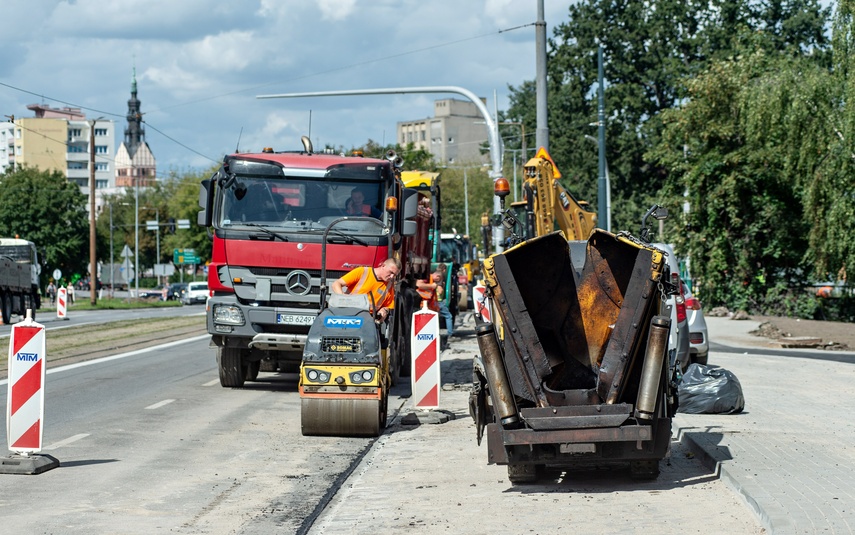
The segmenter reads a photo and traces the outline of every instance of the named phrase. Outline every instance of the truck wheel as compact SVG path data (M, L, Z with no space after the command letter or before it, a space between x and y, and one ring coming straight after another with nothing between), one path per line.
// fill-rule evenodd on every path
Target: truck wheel
M219 371L221 387L241 388L244 384L247 372L246 368L242 362L242 350L238 348L222 347L218 347L217 352L217 360Z
M653 480L657 479L660 473L659 460L637 460L630 462L630 474L632 479L639 480Z
M536 482L540 473L543 469L543 465L527 464L518 464L516 465L508 465L508 476L510 481L513 485L532 484Z
M0 316L2 316L3 323L8 325L11 321L11 295L4 292L0 292Z
M261 361L252 361L245 365L246 370L245 381L256 381L260 370Z

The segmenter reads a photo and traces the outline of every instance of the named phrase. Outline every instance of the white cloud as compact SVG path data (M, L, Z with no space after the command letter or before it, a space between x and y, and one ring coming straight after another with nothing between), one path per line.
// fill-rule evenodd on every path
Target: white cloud
M356 4L356 0L318 0L318 6L320 9L324 20L340 21L346 19L354 10Z

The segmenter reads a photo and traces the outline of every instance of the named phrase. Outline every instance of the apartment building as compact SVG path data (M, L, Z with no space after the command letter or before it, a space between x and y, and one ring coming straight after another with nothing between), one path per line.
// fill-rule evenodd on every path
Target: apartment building
M433 155L435 161L440 165L475 165L489 162L489 156L481 153L481 145L487 141L488 135L484 119L473 102L449 98L434 101L434 116L423 119L397 122L397 142L404 147L413 142L416 149L424 149Z

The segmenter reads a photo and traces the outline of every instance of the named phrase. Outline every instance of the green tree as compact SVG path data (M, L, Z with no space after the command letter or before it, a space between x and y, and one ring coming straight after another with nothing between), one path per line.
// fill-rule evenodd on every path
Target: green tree
M802 156L815 159L818 155L822 160L807 178L805 202L806 213L811 223L810 242L810 258L819 277L835 278L849 282L847 270L851 271L855 265L855 236L852 232L852 223L855 219L855 114L855 2L851 0L839 0L833 25L832 41L833 69L826 101L833 105L828 109L806 110L820 120L825 128L811 146L803 147Z
M665 127L660 144L647 156L670 171L672 179L668 190L673 194L685 193L691 208L684 221L687 227L676 238L682 252L702 261L693 261L693 273L701 293L709 305L726 305L770 313L782 289L802 287L810 269L805 260L808 250L808 235L819 214L803 213L804 186L824 157L826 130L823 124L832 101L829 97L830 80L828 71L811 58L765 51L762 46L754 46L744 55L712 63L709 69L688 83L688 100L683 107L664 112L661 117Z
M635 230L642 212L655 201L678 213L680 198L666 196L662 190L668 170L645 158L645 153L658 144L661 130L660 112L672 108L684 98L683 79L704 70L709 61L731 56L745 34L757 33L763 38L759 45L768 50L786 50L792 53L821 52L825 46L823 24L828 11L822 9L817 0L799 0L760 2L746 0L709 2L668 0L659 2L589 0L569 6L569 21L555 27L548 54L548 99L551 155L568 179L566 186L578 197L597 206L597 145L584 136L596 136L597 106L597 45L604 47L606 90L606 146L612 186L613 228ZM507 118L525 122L527 130L535 131L534 84L527 82L512 89Z
M79 187L65 178L59 171L43 171L30 167L24 167L0 176L0 236L16 236L34 242L39 250L43 266L41 278L42 286L46 285L54 269L59 268L65 277L86 273L89 259L89 232L88 213L86 209L87 198L81 193Z

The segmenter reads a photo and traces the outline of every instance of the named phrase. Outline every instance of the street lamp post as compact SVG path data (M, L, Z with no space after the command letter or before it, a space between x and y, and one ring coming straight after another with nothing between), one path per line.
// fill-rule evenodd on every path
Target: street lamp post
M90 305L96 305L97 301L97 266L96 243L95 210L95 124L104 117L98 117L100 118L89 121L90 130L89 143L89 206L90 254Z
M113 235L113 218L112 201L109 206L110 228L110 295L111 299L114 295L114 271L115 273L114 264L114 258Z
M605 201L605 230L611 232L611 205L610 188L610 177L607 159L603 155L604 173ZM586 134L585 138L597 143L599 148L599 140L591 135ZM599 194L603 194L602 190Z

